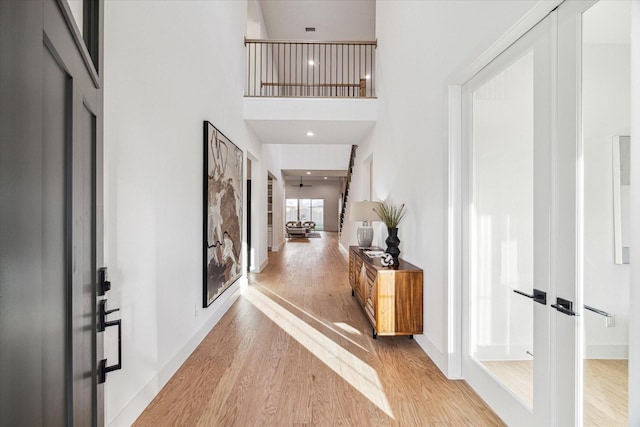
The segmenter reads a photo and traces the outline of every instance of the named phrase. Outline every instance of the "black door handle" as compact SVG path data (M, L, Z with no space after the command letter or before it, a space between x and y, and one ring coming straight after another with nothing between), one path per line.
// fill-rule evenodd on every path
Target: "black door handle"
M111 285L110 281L107 280L107 268L105 267L101 267L98 271L98 287L97 292L98 296L104 296L105 293L111 289Z
M515 289L512 290L516 293L532 299L536 302L546 306L547 302L546 297L546 292L537 289L533 289L533 294L528 294L522 291Z
M569 300L563 298L557 297L557 303L550 306L554 308L558 311L564 314L571 316L578 316L578 313L574 312L573 309L573 302Z
M106 380L106 373L118 370L122 368L122 350L121 327L121 318L113 321L107 321L106 316L111 313L119 311L119 309L106 310L106 300L100 300L98 308L98 323L97 328L98 332L102 332L109 327L117 326L118 336L118 360L117 364L107 366L107 359L100 360L98 364L98 384L103 384Z
M113 322L106 322L106 316L114 312L119 311L119 309L106 310L106 300L100 300L98 308L98 319L97 332L104 332L105 328L110 326L114 326Z

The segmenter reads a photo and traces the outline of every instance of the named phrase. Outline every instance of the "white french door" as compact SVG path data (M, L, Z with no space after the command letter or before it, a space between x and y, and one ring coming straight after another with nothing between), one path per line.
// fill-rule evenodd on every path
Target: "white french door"
M583 15L596 1L571 1L562 4L463 86L463 311L462 375L508 425L545 425L570 426L583 424L583 311L584 161L582 134L582 33Z
M553 53L557 17L553 13L538 24L467 83L463 88L464 187L464 209L463 302L463 377L509 425L550 425L550 316L548 300L552 270L551 252L552 154L555 91Z

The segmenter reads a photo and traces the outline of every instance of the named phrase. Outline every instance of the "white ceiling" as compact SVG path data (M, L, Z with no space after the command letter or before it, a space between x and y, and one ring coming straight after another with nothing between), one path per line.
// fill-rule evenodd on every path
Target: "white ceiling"
M339 41L370 41L375 40L375 0L260 0L263 15L267 32L270 39L303 40ZM304 27L316 27L316 32L306 32Z
M282 120L278 121L272 120L247 120L247 122L264 144L331 144L350 145L359 143L370 131L376 123L367 121L328 121ZM305 136L308 131L314 132L314 137Z
M303 169L283 169L282 173L288 181L291 177L295 177L299 180L301 176L304 182L305 179L322 179L333 180L338 179L342 177L346 177L348 171L344 170L325 170Z

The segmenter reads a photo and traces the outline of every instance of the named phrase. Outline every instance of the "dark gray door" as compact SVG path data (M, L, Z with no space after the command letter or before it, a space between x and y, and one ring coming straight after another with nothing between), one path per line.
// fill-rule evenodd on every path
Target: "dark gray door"
M0 0L0 425L68 425L87 426L103 424L103 398L96 371L102 350L101 335L96 333L96 291L97 269L102 261L102 87L100 43L102 2L85 1L83 29L79 28L65 0Z

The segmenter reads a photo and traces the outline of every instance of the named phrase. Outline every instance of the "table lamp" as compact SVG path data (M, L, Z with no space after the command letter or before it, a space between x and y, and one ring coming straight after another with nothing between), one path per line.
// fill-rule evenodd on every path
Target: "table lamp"
M362 248L371 246L373 239L374 232L370 222L380 220L379 215L373 210L379 207L379 202L360 201L362 202L353 202L350 211L350 221L362 221L362 225L357 230L357 235L358 245Z

